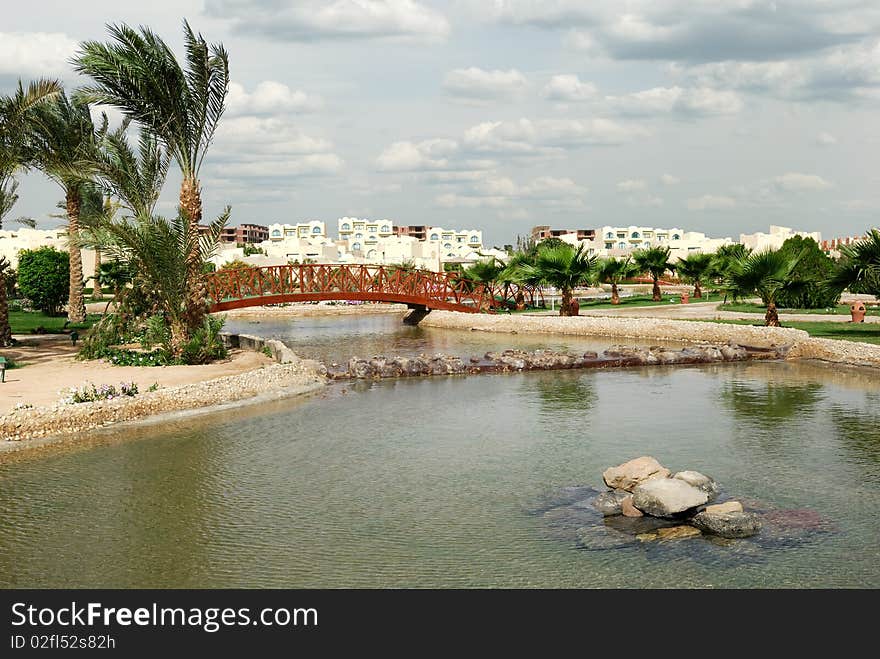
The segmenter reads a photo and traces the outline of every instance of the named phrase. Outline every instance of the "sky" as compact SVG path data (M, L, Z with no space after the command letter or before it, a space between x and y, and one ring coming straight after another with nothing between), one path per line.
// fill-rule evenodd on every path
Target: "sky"
M19 78L59 77L70 90L84 83L68 65L81 40L107 39L106 23L148 25L180 53L184 18L211 43L222 42L229 52L231 80L227 109L200 175L207 218L232 205L232 224L325 220L334 236L338 216L389 218L397 223L483 229L485 244L504 245L539 223L559 228L593 228L605 225L673 226L733 238L777 224L832 236L857 235L878 223L880 192L880 4L875 0L448 0L152 0L138 3L121 0L43 0L19 4L0 21L0 92L9 91ZM61 190L38 173L23 175L19 203L11 214L35 217L41 228L52 228ZM171 172L157 211L174 214L179 174Z

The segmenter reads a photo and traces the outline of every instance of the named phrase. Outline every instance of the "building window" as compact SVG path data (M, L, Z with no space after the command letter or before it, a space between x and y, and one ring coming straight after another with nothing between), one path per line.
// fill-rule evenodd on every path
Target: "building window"
M673 240L679 240L680 238L679 234L673 234L672 239Z
M618 244L618 248L621 249L626 249L626 243L623 242L619 242Z
M458 243L464 243L465 241L464 237L458 237L457 240Z
M605 249L613 249L613 243L611 242L606 242L605 245Z
M435 241L439 240L439 235L435 233L432 233L430 237L430 240Z
M348 223L344 223L341 228L342 228L342 230L346 231L350 230L350 226Z
M375 257L376 255L376 249L372 249L367 252L366 257L366 258L370 259Z
M609 232L606 234L606 238L607 238L611 239L615 237L614 236L613 232Z
M451 249L452 246L451 243L448 242L444 244L444 247L447 249Z
M471 236L470 241L472 243L479 243L479 238L476 236Z
M356 251L361 249L361 244L358 242L356 242L352 244L352 250L354 250Z
M640 234L637 232L633 232L631 237L637 239L640 238Z
M312 233L315 234L320 234L321 232L321 231L320 227L316 226L314 228L313 226Z
M277 229L272 232L273 237L280 237L281 235L281 231Z
M383 225L381 229L382 232L389 232L390 230L389 226L387 225Z
M357 233L355 236L356 239L360 239L364 237L363 236L361 233Z
M373 232L373 233L377 232L377 227L375 226L370 226L369 228L369 232Z

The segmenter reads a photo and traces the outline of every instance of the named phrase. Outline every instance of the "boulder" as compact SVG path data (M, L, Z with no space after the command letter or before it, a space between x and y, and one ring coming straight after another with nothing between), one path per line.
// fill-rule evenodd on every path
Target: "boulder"
M708 496L708 501L712 501L718 496L720 489L717 483L711 478L697 471L688 470L676 473L673 478L681 480L705 492Z
M618 515L622 513L621 502L625 499L630 498L630 494L622 490L614 490L609 492L604 492L595 497L592 502L594 507L605 516Z
M620 502L621 513L627 517L640 517L644 514L634 506L632 502L632 496L628 496Z
M638 535L637 539L643 542L658 540L674 540L700 536L701 532L697 529L688 525L681 525L672 527L660 528L655 531Z
M660 464L655 458L648 456L643 456L615 467L610 467L603 472L603 479L610 488L620 489L632 492L636 486L648 480L668 477L671 472Z
M679 479L670 479L665 478L649 480L637 486L633 492L633 505L646 514L661 517L668 517L688 510L704 504L708 501L708 495L704 492Z
M713 515L737 512L743 512L743 507L741 503L737 501L728 501L720 504L710 505L706 507L704 512Z
M743 538L753 536L760 532L762 525L760 518L757 514L748 512L732 512L713 514L704 510L693 517L691 523L702 531L726 538Z

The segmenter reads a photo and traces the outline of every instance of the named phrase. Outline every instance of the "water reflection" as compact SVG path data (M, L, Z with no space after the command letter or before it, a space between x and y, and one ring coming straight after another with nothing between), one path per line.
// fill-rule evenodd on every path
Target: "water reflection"
M794 418L801 419L812 414L823 400L823 387L820 383L797 384L785 384L781 382L745 380L733 379L723 384L720 389L721 400L725 407L734 414L737 419L746 424L758 424L773 423Z

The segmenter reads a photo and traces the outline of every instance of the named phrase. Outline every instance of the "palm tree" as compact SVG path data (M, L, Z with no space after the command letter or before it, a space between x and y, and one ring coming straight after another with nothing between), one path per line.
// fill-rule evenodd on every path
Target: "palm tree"
M72 323L83 323L86 317L83 290L82 258L78 238L83 194L90 181L90 176L98 149L98 143L106 130L106 115L101 127L97 129L92 121L89 104L79 99L70 99L62 92L46 103L33 109L28 124L28 161L42 171L46 176L60 185L64 192L70 256L70 284L68 308L68 320Z
M4 219L18 200L17 190L18 184L14 177L17 170L27 166L26 143L26 126L30 113L42 103L53 98L60 92L59 82L52 80L41 80L30 83L26 89L19 80L17 91L12 96L0 96L0 229Z
M713 255L709 275L715 282L724 282L727 278L734 264L739 260L746 258L752 251L741 243L734 243L732 244L722 245ZM725 290L723 301L726 305L728 292Z
M179 358L193 333L190 308L193 271L191 267L191 255L197 252L202 266L216 252L221 232L229 217L229 207L221 216L210 224L208 230L203 234L189 222L189 218L182 214L171 220L155 216L120 219L102 216L82 233L81 244L87 247L100 246L114 261L124 265L126 272L132 273L134 288L148 300L147 305L161 315L170 331L169 352ZM201 267L195 277L202 279Z
M194 34L188 22L183 21L186 58L186 68L182 67L168 45L150 29L142 26L137 31L125 24L109 25L111 43L88 41L81 43L79 54L72 60L75 70L92 78L95 82L81 91L88 99L118 107L129 117L144 126L159 139L178 164L183 177L179 197L181 214L189 220L195 232L202 218L202 207L199 172L223 112L229 84L228 55L222 44L209 45L202 36ZM200 267L198 250L193 250L190 265L194 272Z
M697 253L692 253L686 258L680 258L676 266L676 270L683 279L694 284L693 298L702 298L702 292L701 285L704 280L711 276L711 272L713 260L713 254Z
M734 299L741 299L757 294L766 306L765 326L780 326L776 303L777 298L781 291L794 289L802 284L791 279L791 275L799 260L799 256L791 256L781 250L768 250L752 253L733 262L728 273L725 287L733 295Z
M875 295L880 299L880 230L872 228L865 239L840 247L841 259L828 282L828 287L840 292L847 288L854 292L861 292Z
M9 319L9 314L7 296L6 273L10 264L6 257L0 257L0 347L8 347L14 344Z
M596 278L599 283L611 284L611 303L615 305L620 304L620 299L618 287L619 283L623 280L634 275L637 270L636 266L632 262L630 258L620 259L611 257L600 260L597 267Z
M633 258L640 271L644 273L650 273L653 279L652 300L658 302L662 300L661 290L659 284L659 280L667 270L674 271L675 267L669 260L670 256L670 248L667 246L662 247L656 246L636 251L633 255Z
M584 244L579 245L577 249L567 244L560 244L547 247L539 247L533 265L527 264L521 265L520 269L524 278L543 282L560 290L562 297L560 309L560 316L567 316L572 315L572 292L575 287L591 279L596 267L597 257L588 255Z

